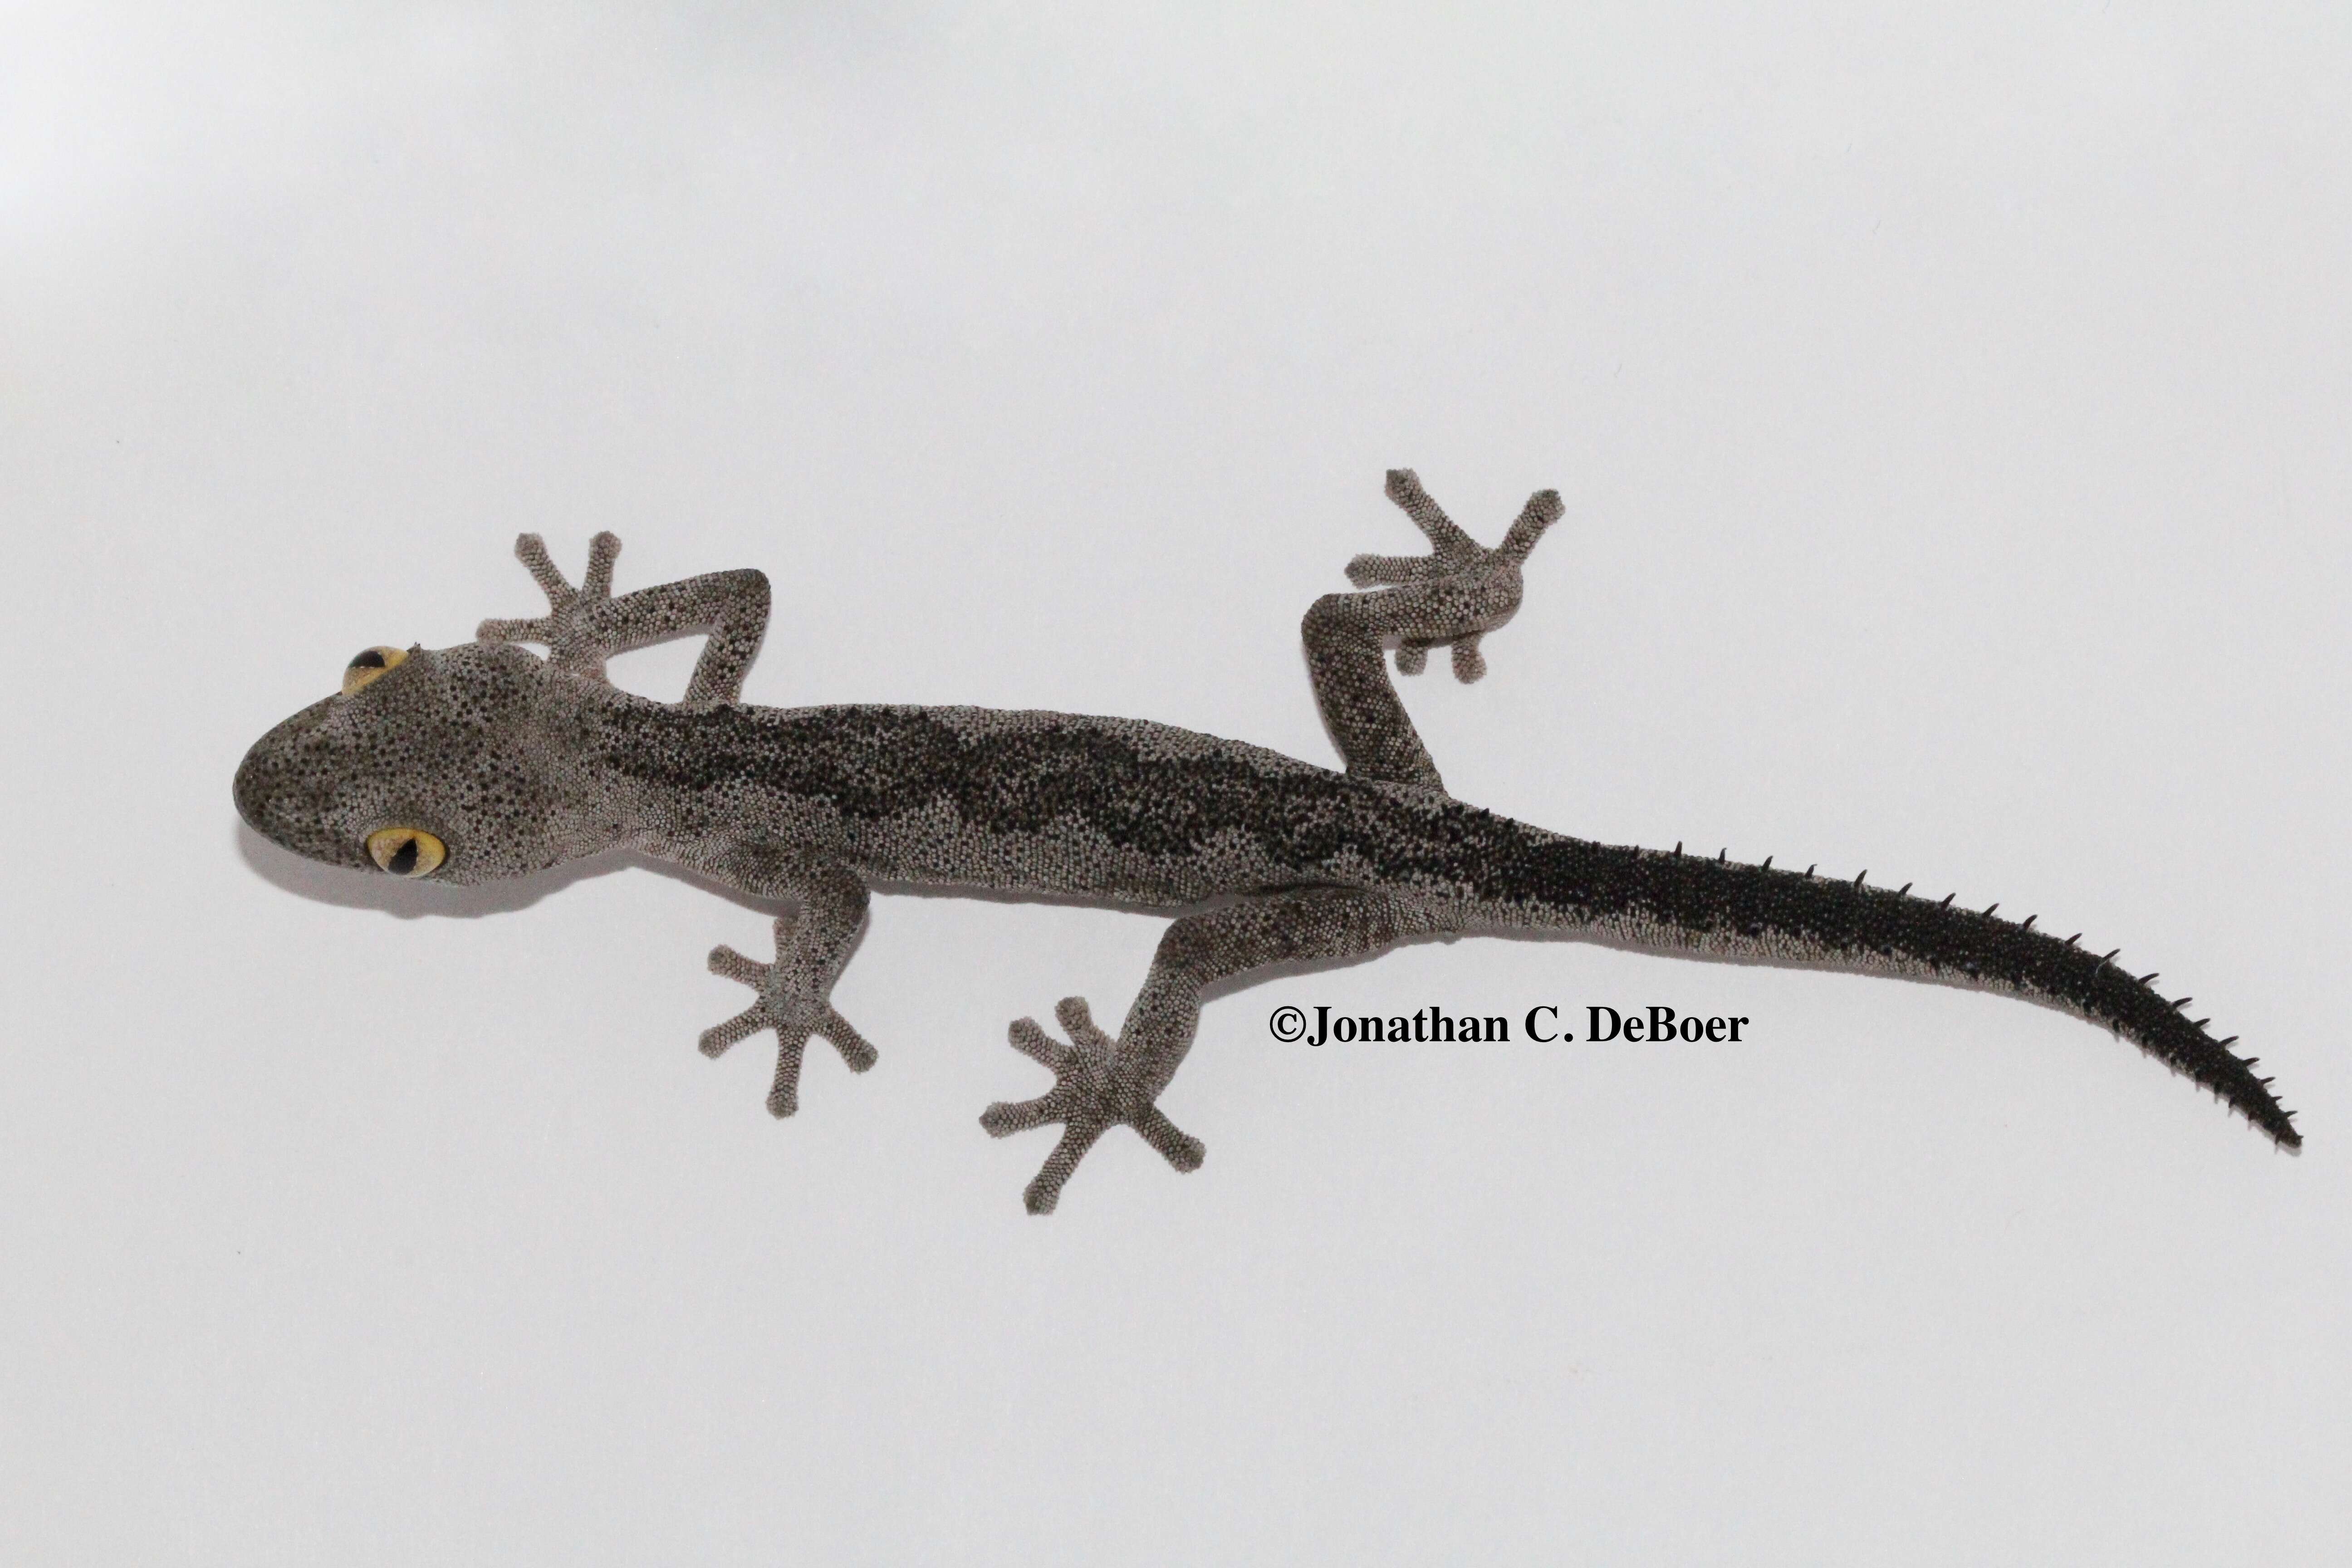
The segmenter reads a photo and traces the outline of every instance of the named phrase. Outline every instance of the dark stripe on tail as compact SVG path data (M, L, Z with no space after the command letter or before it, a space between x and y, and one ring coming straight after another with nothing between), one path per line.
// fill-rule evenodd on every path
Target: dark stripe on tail
M2190 998L2168 999L2105 957L2020 922L1861 883L1683 855L1555 838L1524 860L1537 901L1638 942L1693 947L1864 970L1904 972L2015 991L2104 1025L2215 1093L2285 1148L2299 1148L2302 1138L2250 1058L2241 1058L2184 1010Z

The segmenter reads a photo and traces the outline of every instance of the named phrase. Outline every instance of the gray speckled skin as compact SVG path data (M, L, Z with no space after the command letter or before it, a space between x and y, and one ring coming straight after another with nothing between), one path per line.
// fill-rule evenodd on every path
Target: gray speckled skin
M1518 606L1521 563L1561 507L1553 491L1533 497L1497 550L1484 550L1444 517L1409 470L1392 471L1388 492L1432 540L1429 557L1357 557L1350 579L1384 587L1318 600L1303 626L1315 695L1348 766L1339 773L1249 745L1138 720L980 709L859 706L772 710L736 700L769 613L767 580L754 570L719 574L612 598L613 535L598 534L582 587L569 587L533 535L517 548L551 601L545 618L484 622L475 645L411 654L362 689L307 707L257 742L236 773L235 801L255 829L298 854L373 872L365 839L385 826L423 829L446 846L437 879L465 884L521 875L619 847L666 858L751 894L798 906L776 922L774 963L717 949L710 966L754 989L753 1005L702 1037L708 1055L766 1028L782 1042L770 1110L791 1114L805 1042L821 1036L861 1071L876 1053L828 999L866 916L869 881L1088 897L1173 910L1224 900L1174 921L1116 1038L1098 1028L1078 997L1055 1009L1069 1044L1022 1019L1011 1040L1057 1078L1044 1097L990 1107L982 1122L998 1136L1058 1121L1066 1131L1025 1198L1045 1213L1097 1137L1124 1122L1183 1171L1202 1154L1154 1105L1192 1045L1204 985L1276 963L1363 955L1420 933L1510 929L1580 933L1651 948L1915 976L2006 991L2102 1023L2216 1092L2284 1146L2301 1142L2263 1079L2149 986L2077 945L1996 917L1855 882L1565 837L1489 814L1448 796L1388 679L1386 649L1410 672L1443 643L1464 680L1484 672L1477 642ZM688 633L710 634L684 701L653 702L612 688L603 664L624 648Z

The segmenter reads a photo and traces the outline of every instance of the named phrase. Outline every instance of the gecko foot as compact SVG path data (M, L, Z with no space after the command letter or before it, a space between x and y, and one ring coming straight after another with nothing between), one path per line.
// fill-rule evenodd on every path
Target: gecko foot
M1360 589L1385 585L1399 591L1378 596L1360 612L1376 630L1399 637L1395 663L1400 674L1421 674L1433 647L1450 646L1454 673L1464 683L1478 680L1486 670L1479 639L1516 611L1523 594L1521 565L1547 528L1563 514L1559 492L1548 489L1532 494L1499 546L1488 550L1454 524L1428 495L1412 469L1393 469L1387 476L1386 492L1432 542L1431 554L1409 557L1360 554L1348 563L1346 574Z
M764 1029L774 1029L780 1042L776 1075L765 1105L778 1119L793 1114L797 1108L797 1088L806 1043L813 1034L832 1042L852 1071L863 1073L877 1060L877 1050L820 995L813 995L793 987L781 964L761 963L723 944L712 951L708 961L711 972L752 986L760 995L750 1009L702 1033L699 1043L701 1053L715 1059L737 1042Z
M1177 1129L1140 1090L1121 1082L1119 1045L1094 1023L1085 999L1072 996L1057 1005L1055 1015L1071 1038L1067 1045L1050 1037L1033 1019L1022 1018L1009 1026L1013 1047L1055 1072L1057 1085L1045 1095L1026 1101L993 1103L981 1117L982 1128L1000 1138L1055 1121L1065 1124L1061 1140L1024 1193L1024 1205L1032 1214L1052 1213L1061 1190L1088 1150L1112 1126L1126 1122L1180 1172L1196 1170L1205 1157L1203 1144Z
M528 532L518 537L516 553L550 599L550 614L532 619L486 619L477 627L477 639L483 642L528 642L548 647L551 662L560 669L602 678L608 649L591 629L591 617L610 601L613 567L622 544L615 534L603 531L591 539L589 561L581 586L574 590L553 564L541 536Z

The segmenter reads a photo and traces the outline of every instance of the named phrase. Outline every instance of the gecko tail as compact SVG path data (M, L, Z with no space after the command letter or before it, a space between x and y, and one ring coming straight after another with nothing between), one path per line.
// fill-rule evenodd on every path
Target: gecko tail
M2036 929L2033 916L2020 921L1934 900L1844 879L1694 856L1554 838L1527 857L1534 903L1550 906L1557 923L1642 946L1928 980L2000 992L2058 1008L2105 1026L2212 1092L2284 1149L2300 1149L2303 1136L2251 1057L2235 1055L2236 1037L2216 1038L2204 1019L2189 1017L2190 996L2167 998L2154 987L2158 974L2132 975L2105 955Z

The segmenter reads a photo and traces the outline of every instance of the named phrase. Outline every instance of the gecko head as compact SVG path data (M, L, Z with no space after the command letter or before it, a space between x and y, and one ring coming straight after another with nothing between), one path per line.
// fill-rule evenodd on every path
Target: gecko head
M341 691L297 712L253 744L237 771L233 794L241 817L272 842L314 860L395 875L471 884L535 872L579 852L562 795L542 760L550 749L531 743L545 667L541 658L510 645L473 644L440 650L370 647L347 667Z

